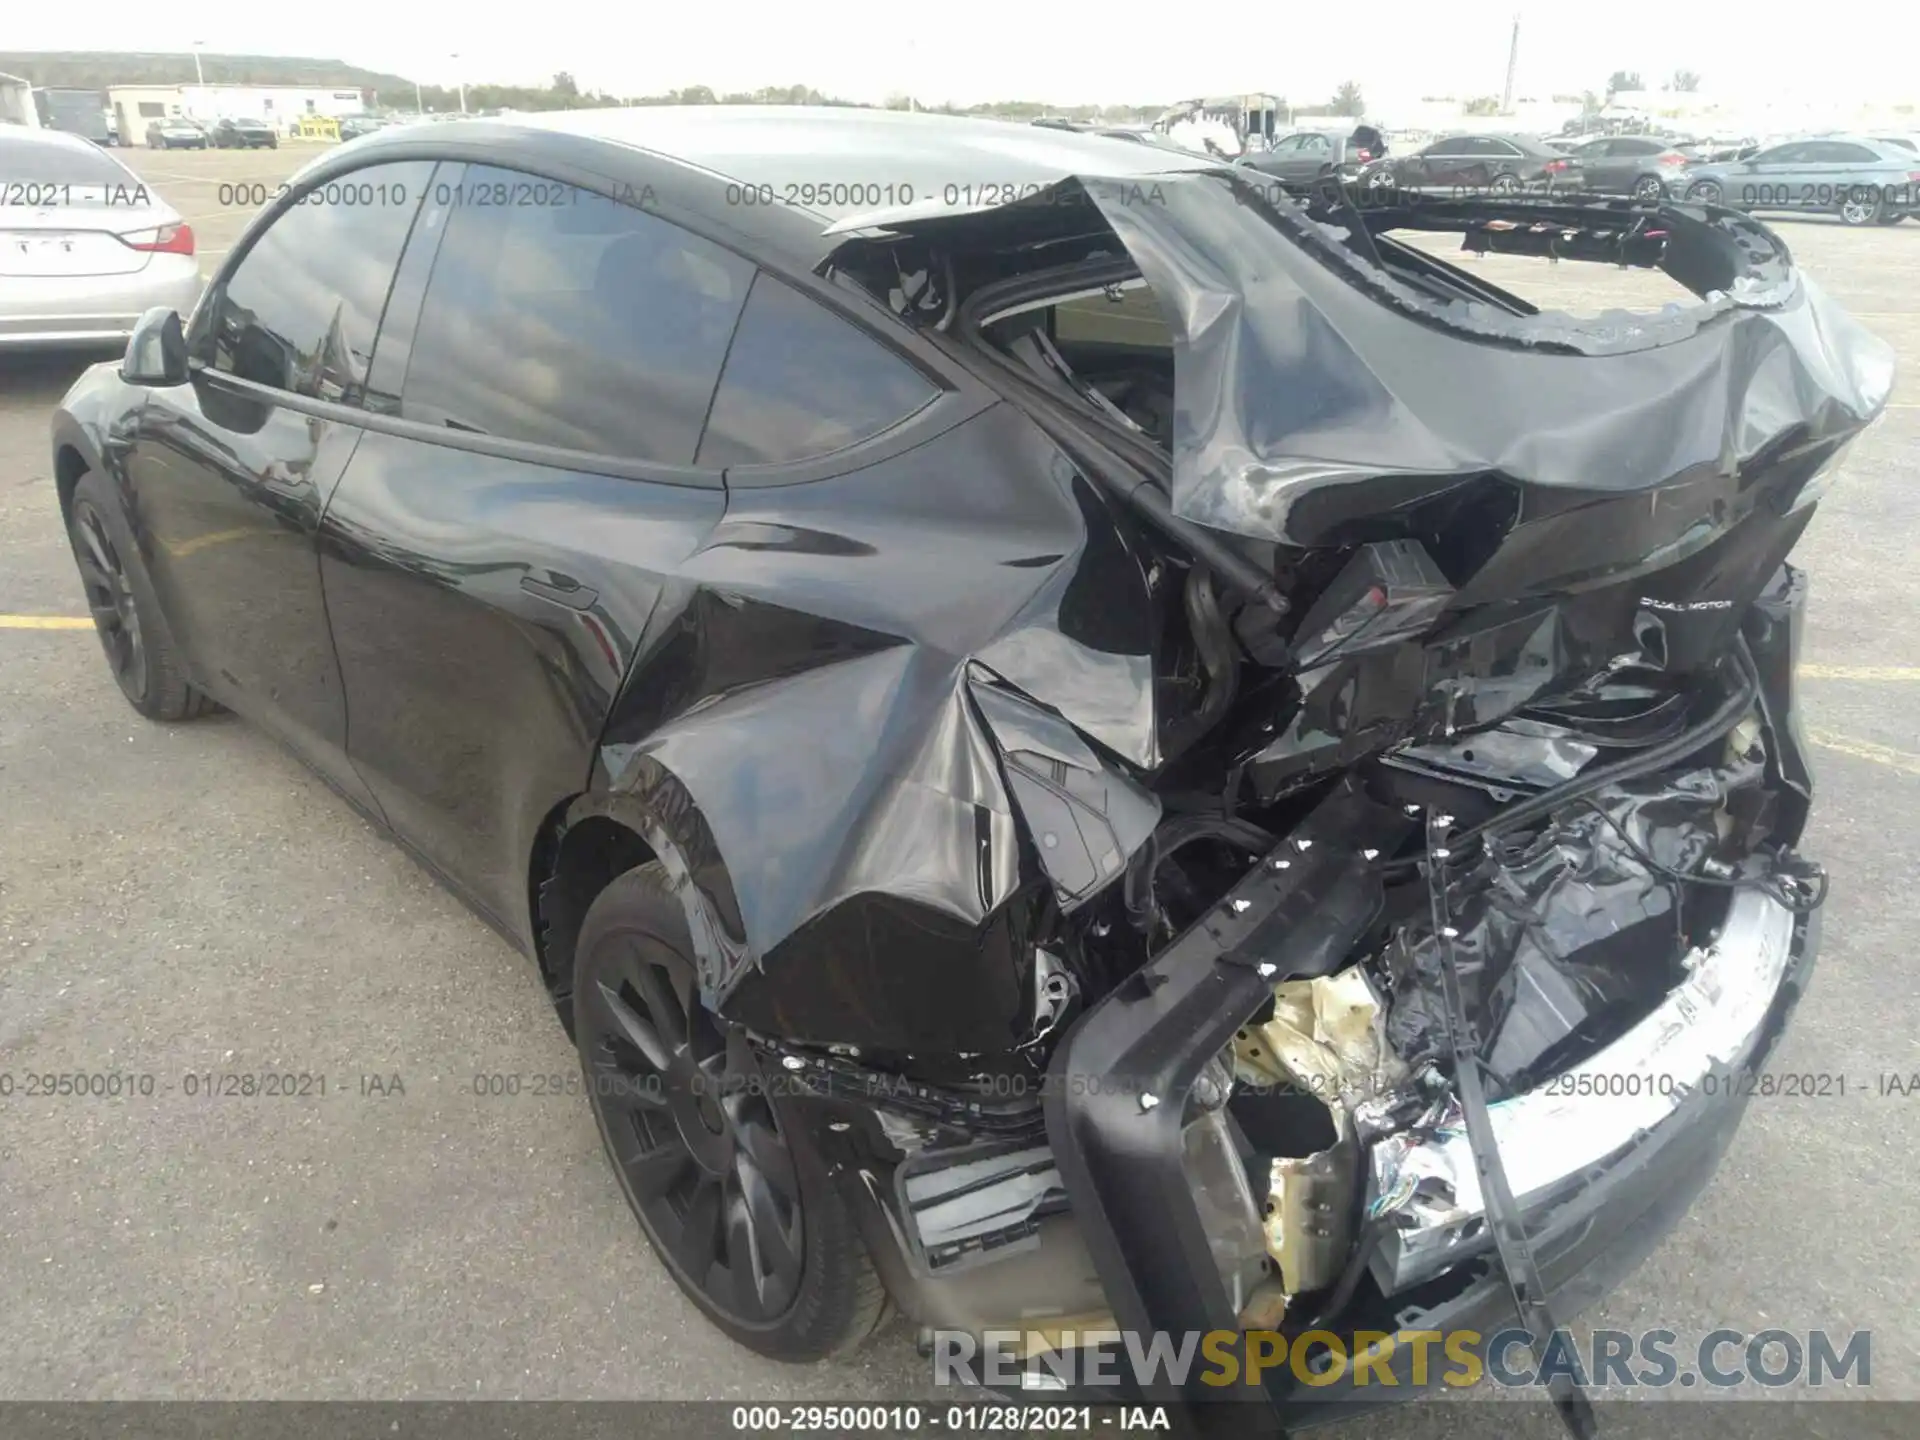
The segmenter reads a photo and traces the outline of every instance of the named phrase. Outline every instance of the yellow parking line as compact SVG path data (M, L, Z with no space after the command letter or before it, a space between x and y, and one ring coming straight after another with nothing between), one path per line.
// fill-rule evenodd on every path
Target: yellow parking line
M1815 744L1827 749L1871 762L1893 770L1898 773L1920 777L1920 756L1867 741L1856 739L1817 729L1809 729L1808 736Z
M241 538L257 532L257 527L241 527L194 536L180 541L160 541L161 545L175 558L184 558L202 549Z
M48 630L92 630L95 622L89 617L38 615L12 615L0 614L0 628Z
M1798 669L1798 674L1803 677L1821 679L1876 681L1920 681L1920 667L1833 666L1803 663Z

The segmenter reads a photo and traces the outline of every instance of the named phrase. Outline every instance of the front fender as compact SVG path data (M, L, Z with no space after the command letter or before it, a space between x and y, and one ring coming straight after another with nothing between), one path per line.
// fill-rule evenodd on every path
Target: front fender
M90 367L72 384L50 421L50 449L56 477L60 479L60 500L64 516L79 471L61 463L63 451L78 454L84 470L102 472L113 478L115 490L125 496L124 476L121 461L145 403L145 390L122 382L114 362L101 362Z

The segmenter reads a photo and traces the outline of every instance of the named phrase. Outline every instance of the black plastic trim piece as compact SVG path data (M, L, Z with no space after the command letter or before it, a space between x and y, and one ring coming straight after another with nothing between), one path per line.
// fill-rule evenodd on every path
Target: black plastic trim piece
M1044 1101L1049 1139L1114 1314L1123 1331L1187 1333L1238 1329L1238 1319L1216 1269L1182 1158L1181 1128L1187 1093L1195 1079L1282 978L1328 974L1343 962L1385 902L1376 856L1390 854L1412 830L1411 818L1368 800L1349 782L1333 792L1212 911L1106 997L1075 1025L1054 1055ZM1146 1388L1162 1404L1202 1398L1202 1391L1184 1395L1158 1373Z

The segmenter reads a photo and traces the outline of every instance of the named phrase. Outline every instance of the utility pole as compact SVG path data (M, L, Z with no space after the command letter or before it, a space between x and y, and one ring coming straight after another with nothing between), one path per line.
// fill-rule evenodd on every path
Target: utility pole
M1503 114L1510 114L1512 109L1514 83L1516 70L1520 27L1520 18L1516 13L1512 26L1509 57L1501 109Z
M424 115L424 109L422 100L420 83L416 80L415 84L416 96L416 115Z
M204 80L201 61L201 49L205 42L201 40L196 40L192 42L196 73L196 84L204 86Z
M458 78L460 112L464 115L467 111L467 107L465 93L464 80L463 76ZM456 52L450 56L457 69L460 55Z

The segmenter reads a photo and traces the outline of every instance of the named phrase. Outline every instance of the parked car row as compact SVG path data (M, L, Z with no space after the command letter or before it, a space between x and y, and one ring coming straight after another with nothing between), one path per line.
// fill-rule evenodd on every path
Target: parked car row
M1795 140L1761 149L1742 159L1691 166L1684 172L1686 199L1751 211L1836 212L1847 225L1892 224L1920 209L1920 154L1893 141L1853 135L1837 135Z
M1871 136L1833 134L1736 147L1700 144L1652 134L1615 134L1580 140L1562 136L1550 140L1512 132L1444 135L1406 154L1388 154L1372 127L1344 127L1305 129L1277 137L1271 147L1239 157L1237 164L1272 177L1289 190L1302 190L1336 178L1374 198L1401 191L1446 194L1590 193L1623 196L1648 204L1679 199L1746 210L1836 214L1849 225L1892 224L1920 210L1920 138L1898 134Z

